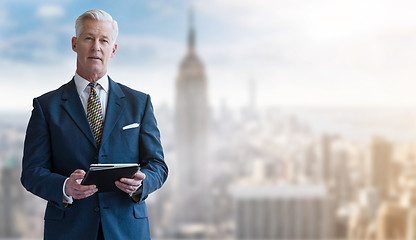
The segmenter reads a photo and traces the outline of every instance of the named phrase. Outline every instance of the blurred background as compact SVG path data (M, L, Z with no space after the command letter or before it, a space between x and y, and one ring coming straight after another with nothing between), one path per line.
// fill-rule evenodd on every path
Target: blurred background
M0 5L0 173L0 238L15 239L42 239L45 201L25 191L20 183L21 159L26 127L32 107L32 99L71 80L75 71L76 55L71 49L71 39L74 34L74 22L79 15L90 9L103 9L119 22L118 53L110 62L109 74L114 80L151 95L162 138L166 161L171 171L166 185L147 199L152 235L155 239L205 238L222 239L416 239L416 67L416 2L409 0L318 0L314 1L304 0L201 0L153 1L1 0Z

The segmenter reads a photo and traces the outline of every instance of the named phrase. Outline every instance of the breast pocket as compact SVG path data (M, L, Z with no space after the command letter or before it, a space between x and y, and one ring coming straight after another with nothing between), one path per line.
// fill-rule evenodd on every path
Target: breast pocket
M127 148L126 150L130 151L138 151L139 145L139 141L140 127L134 127L136 128L131 128L123 130L121 130L122 138L124 143Z
M126 136L128 136L134 134L138 135L140 130L140 127L134 127L136 128L131 128L123 130L123 129L121 130L123 135Z

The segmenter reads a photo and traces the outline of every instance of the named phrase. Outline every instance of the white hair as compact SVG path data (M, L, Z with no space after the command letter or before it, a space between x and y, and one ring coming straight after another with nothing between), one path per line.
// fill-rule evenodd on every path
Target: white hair
M107 21L112 23L113 30L112 37L113 42L114 44L118 35L118 26L117 22L113 19L111 15L106 12L102 10L96 10L98 9L94 10L90 10L84 13L78 17L75 23L75 30L76 36L78 39L83 29L83 21L86 19L91 19L101 21Z

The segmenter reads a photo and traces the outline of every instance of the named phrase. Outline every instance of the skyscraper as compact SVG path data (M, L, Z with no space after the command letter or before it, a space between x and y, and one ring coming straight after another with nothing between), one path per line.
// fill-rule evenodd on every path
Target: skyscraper
M205 76L204 65L196 53L195 46L195 33L193 22L192 9L189 16L190 25L188 35L188 47L186 55L180 64L178 76L176 82L175 125L175 143L177 167L177 189L179 192L175 193L176 223L182 225L207 222L208 213L207 204L210 200L206 197L209 190L208 186L207 161L207 132L209 115L208 110L207 81Z
M334 221L331 217L330 211L332 207L324 185L281 185L251 181L248 183L240 183L233 186L229 189L234 200L234 219L236 224L235 237L238 239L330 239L330 230Z
M371 170L372 172L371 177L371 181L372 185L376 188L380 195L382 199L388 197L391 177L390 174L392 163L392 147L391 143L384 139L385 138L375 136L372 140L371 147Z

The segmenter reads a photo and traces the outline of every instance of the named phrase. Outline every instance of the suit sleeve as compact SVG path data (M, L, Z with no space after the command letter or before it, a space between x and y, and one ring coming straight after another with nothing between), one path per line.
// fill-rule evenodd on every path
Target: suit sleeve
M160 133L158 129L156 120L154 115L152 103L149 95L147 95L146 106L141 122L141 127L139 137L139 154L141 170L146 176L142 184L143 185L142 192L139 202L145 200L149 194L161 187L166 180L168 175L168 168L164 160L164 156L160 138Z
M33 107L32 114L27 127L22 164L21 184L30 192L50 202L60 208L64 210L64 205L62 201L62 187L66 177L52 172L51 149L51 143L49 130L47 121L39 101L35 98L33 101Z

